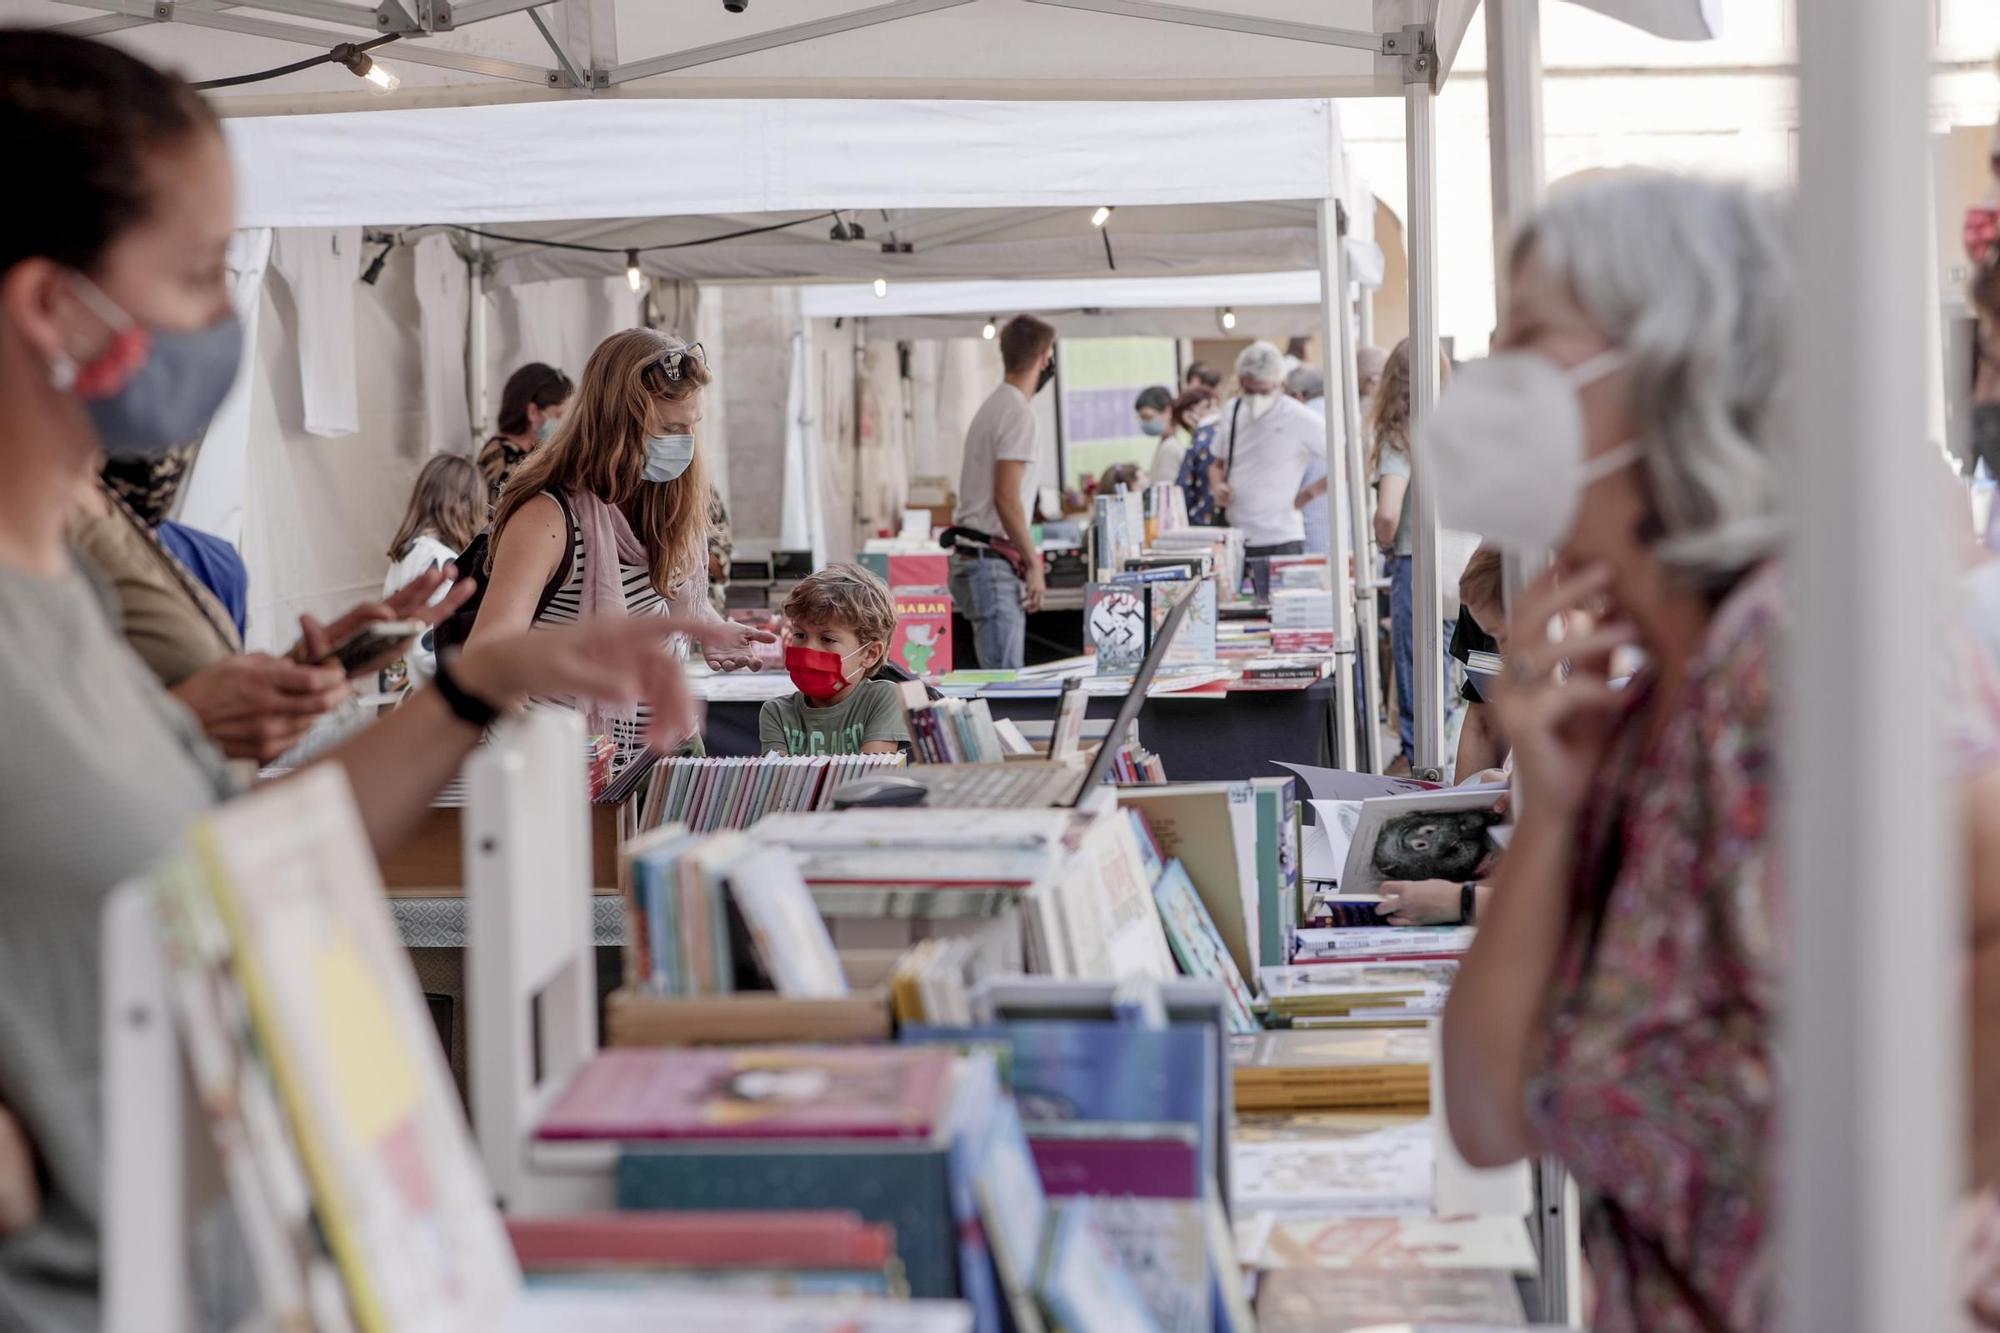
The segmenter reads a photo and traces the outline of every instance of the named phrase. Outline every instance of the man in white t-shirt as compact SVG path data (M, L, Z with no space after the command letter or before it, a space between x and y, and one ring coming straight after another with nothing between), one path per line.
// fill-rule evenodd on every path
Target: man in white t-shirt
M1242 530L1248 557L1303 554L1305 532L1303 519L1296 504L1311 458L1325 459L1326 447L1324 420L1283 391L1286 372L1283 354L1270 343L1256 341L1239 353L1235 369L1241 393L1222 408L1212 449L1211 492L1226 512L1227 525Z
M1039 440L1031 401L1053 374L1055 330L1032 316L1020 315L1010 320L998 334L1006 378L976 413L967 431L954 526L966 530L954 548L949 585L958 611L971 623L978 666L987 669L1017 669L1024 664L1026 613L1040 609L1045 591L1044 571L1029 527L1038 480ZM1010 548L1006 554L987 541Z

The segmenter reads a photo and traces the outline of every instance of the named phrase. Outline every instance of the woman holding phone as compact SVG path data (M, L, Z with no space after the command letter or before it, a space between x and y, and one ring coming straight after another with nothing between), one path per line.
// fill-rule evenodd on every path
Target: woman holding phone
M0 216L0 395L10 406L0 452L0 720L0 848L0 1210L0 1329L81 1330L99 1326L101 1171L99 913L108 892L173 849L190 821L238 790L216 751L125 643L64 541L65 515L106 454L153 455L200 434L235 379L243 336L230 302L224 255L235 224L230 160L214 114L185 82L98 42L47 31L0 30L0 135L36 189L36 204ZM529 634L493 634L440 662L436 683L326 757L347 771L362 820L379 854L409 835L490 722L534 694L645 701L661 734L685 732L693 709L677 665L661 648L667 631L707 635L707 622L613 618ZM447 571L432 571L390 602L356 612L357 622L442 618L474 590L469 579L431 606ZM315 660L334 647L320 627L308 625L306 655Z

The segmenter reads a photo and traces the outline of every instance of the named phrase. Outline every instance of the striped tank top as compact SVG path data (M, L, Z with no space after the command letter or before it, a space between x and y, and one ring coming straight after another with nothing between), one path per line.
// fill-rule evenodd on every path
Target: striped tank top
M587 557L581 525L572 522L569 575L534 621L536 625L574 624L579 620ZM619 573L626 611L633 616L669 614L688 594L688 583L676 590L679 595L674 600L662 595L652 584L650 568L621 562ZM609 719L613 744L612 773L614 779L645 752L644 736L651 711L642 703L633 719ZM677 636L672 647L676 655L685 655L685 641ZM706 599L704 587L694 590L695 597Z

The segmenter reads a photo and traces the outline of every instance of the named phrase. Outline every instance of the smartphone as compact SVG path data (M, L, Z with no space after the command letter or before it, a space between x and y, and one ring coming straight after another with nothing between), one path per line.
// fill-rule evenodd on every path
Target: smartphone
M370 622L316 661L313 665L337 663L350 674L369 665L397 646L423 633L427 627L424 621L417 620Z

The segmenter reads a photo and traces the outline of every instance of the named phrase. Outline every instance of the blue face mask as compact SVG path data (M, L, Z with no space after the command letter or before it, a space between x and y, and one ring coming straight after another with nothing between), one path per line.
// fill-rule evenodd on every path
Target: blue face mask
M234 311L207 327L196 331L145 329L146 358L113 389L81 393L107 455L121 457L159 456L201 437L238 376L243 343L243 328ZM78 276L76 288L82 299L125 340L141 327L90 282ZM58 368L58 384L91 380L90 368L66 364Z
M646 440L647 460L643 475L646 481L658 483L670 482L682 475L690 465L694 456L695 442L691 434L651 436Z
M551 417L546 417L540 422L536 432L538 442L546 443L554 436L561 423L556 419Z
M1162 437L1166 431L1166 420L1158 417L1149 419L1141 418L1139 423L1142 433L1149 437Z

